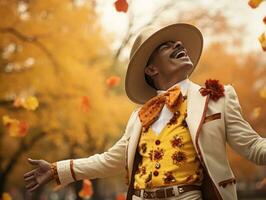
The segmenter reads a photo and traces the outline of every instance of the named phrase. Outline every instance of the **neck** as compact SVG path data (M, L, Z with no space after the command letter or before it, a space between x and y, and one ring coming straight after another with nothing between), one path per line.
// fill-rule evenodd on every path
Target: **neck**
M176 77L173 79L164 79L166 80L160 79L158 80L156 86L159 90L166 90L171 87L177 83L186 79L188 77L186 76L184 77L182 77L178 79Z

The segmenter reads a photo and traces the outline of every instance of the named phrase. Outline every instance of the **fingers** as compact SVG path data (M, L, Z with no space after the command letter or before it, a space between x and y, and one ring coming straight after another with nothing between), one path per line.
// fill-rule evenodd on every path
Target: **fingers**
M35 170L31 170L31 171L24 174L24 179L30 177L30 176L34 176L34 172L35 173L37 169L33 169Z
M27 186L25 186L27 190L28 190L33 187L37 184L39 184L34 180L32 181L31 181L27 184L25 185Z
M33 165L38 165L40 161L38 160L34 160L30 158L28 158L29 163Z
M32 192L37 189L40 185L39 183L35 182L35 184L32 184L30 188L30 186L26 189L30 192Z

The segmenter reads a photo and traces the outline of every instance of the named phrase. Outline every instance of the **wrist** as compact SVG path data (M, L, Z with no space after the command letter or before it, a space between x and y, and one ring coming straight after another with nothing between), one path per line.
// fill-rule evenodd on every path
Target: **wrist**
M53 164L52 162L50 166L51 168L52 174L52 178L55 180L58 185L60 185L61 184L59 178L57 170L57 165L55 161Z

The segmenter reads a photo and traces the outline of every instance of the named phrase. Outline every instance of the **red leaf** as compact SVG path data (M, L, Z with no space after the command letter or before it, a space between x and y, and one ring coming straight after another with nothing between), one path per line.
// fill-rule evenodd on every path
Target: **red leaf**
M126 0L117 0L114 4L117 11L120 12L127 12L128 8L128 4Z
M20 121L19 126L19 136L23 137L27 135L29 127L27 123L28 122L22 121Z
M88 96L83 96L81 102L81 107L83 112L88 112L90 107L90 104Z
M117 86L120 82L121 80L121 78L117 76L110 76L106 81L106 83L110 88L113 87Z
M263 19L264 24L266 25L266 15Z

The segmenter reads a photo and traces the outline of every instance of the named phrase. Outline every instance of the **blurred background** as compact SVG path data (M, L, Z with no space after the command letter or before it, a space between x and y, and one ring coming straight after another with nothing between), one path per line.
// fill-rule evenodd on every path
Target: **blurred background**
M85 180L71 184L65 188L58 188L55 183L51 183L31 195L25 192L23 174L33 168L27 163L27 158L42 159L52 162L70 158L80 158L103 152L113 145L123 133L130 114L138 106L130 101L125 94L124 82L130 48L136 35L141 28L148 25L164 25L175 22L188 22L194 24L202 31L204 38L204 48L200 62L189 79L201 85L209 78L218 79L224 84L232 84L236 90L242 109L243 116L262 137L266 137L266 34L266 0L218 0L144 0L48 0L44 1L28 0L0 0L0 149L0 197L4 200L38 199L45 200L74 199L113 200L123 200L127 189L125 184L124 175L98 180ZM228 146L228 154L232 168L237 179L238 199L266 200L266 166L258 166L240 156Z

